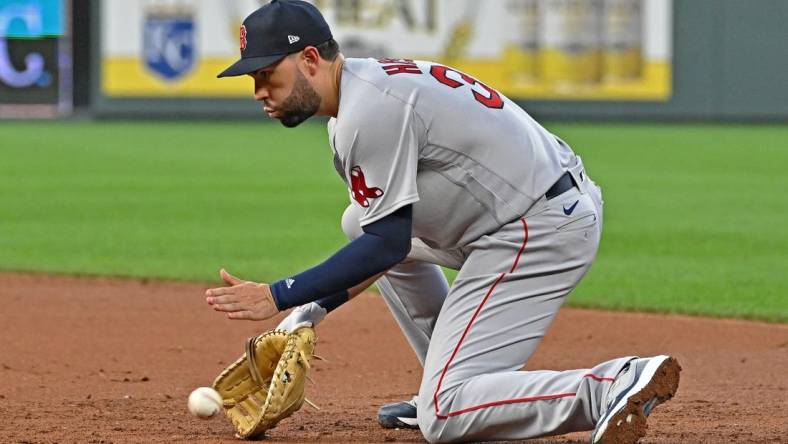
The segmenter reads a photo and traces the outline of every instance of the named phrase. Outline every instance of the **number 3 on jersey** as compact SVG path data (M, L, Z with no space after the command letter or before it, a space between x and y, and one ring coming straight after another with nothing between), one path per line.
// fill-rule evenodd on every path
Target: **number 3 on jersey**
M455 89L465 85L469 86L476 101L489 108L496 109L500 109L504 107L504 102L501 96L498 92L472 77L451 68L441 65L435 65L431 66L430 73L437 81L443 84ZM407 59L394 59L389 58L378 60L384 70L388 75L407 74L412 74L421 75L423 73L419 67L413 60ZM479 91L480 88L483 92Z
M456 89L464 85L470 86L473 95L476 101L489 108L498 109L503 108L504 102L499 93L483 83L468 75L442 65L433 65L430 70L430 74L441 83L448 86ZM482 89L485 93L480 92L477 87ZM451 72L452 77L448 76Z

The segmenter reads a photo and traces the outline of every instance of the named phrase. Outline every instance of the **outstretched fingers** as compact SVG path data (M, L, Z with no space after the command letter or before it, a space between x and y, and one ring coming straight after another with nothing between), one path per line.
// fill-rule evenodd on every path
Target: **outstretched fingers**
M228 313L227 316L228 319L241 320L256 320L252 311L246 310L242 310L240 311L236 311Z
M208 297L212 297L226 295L235 293L235 290L231 287L221 287L219 288L214 288L206 290L206 291L205 295Z
M232 286L240 284L246 282L232 275L224 269L220 269L220 276L223 280L223 281Z
M241 304L229 302L228 303L218 304L213 304L214 311L227 312L236 312L246 310L246 308Z
M217 296L210 296L205 299L211 305L232 303L237 302L241 300L236 293L226 293L225 295Z

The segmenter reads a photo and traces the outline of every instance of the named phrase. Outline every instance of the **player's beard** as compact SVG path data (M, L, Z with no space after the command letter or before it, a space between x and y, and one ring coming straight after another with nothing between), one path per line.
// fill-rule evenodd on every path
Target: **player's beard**
M285 100L280 108L281 115L280 121L285 127L292 128L297 126L317 113L321 102L320 97L304 76L300 71L296 71L296 79L291 93Z

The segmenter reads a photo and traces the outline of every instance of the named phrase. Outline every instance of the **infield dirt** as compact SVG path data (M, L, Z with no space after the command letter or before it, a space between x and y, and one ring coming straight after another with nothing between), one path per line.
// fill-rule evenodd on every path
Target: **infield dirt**
M230 321L204 304L203 292L207 285L110 279L92 279L33 274L2 273L0 283L0 443L235 442L231 425L223 416L207 421L190 416L184 404L191 389L210 384L219 371L242 354L244 339L276 325L279 319L258 323ZM678 395L651 414L646 442L776 442L788 440L788 325L690 317L619 313L564 308L525 369L556 369L585 368L614 356L668 354L677 357L683 368ZM307 396L322 408L319 412L307 406L269 432L267 442L423 442L418 430L381 430L375 420L377 409L383 403L409 398L418 388L421 368L378 295L366 294L331 315L318 328L317 352L329 361L314 364L312 375L317 385L307 386ZM587 432L546 439L550 442L587 442Z

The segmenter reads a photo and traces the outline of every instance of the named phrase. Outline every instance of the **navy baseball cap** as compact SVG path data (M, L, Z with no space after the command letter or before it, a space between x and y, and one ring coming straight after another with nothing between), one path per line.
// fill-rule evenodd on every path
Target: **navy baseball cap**
M222 72L216 77L224 77L245 75L275 63L292 53L298 52L309 46L315 46L330 40L332 36L330 29L319 10L311 4L304 1L292 0L273 0L248 16L244 21L240 29L240 39L241 59Z

